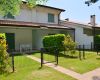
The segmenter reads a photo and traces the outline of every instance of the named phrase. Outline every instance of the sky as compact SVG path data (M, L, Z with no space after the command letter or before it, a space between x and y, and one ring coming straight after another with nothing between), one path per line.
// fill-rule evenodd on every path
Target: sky
M61 19L63 20L67 18L69 18L70 21L81 22L85 23L89 23L90 21L90 15L96 15L96 23L100 25L100 7L99 9L100 4L100 0L96 3L91 5L91 6L88 7L85 3L85 0L49 0L46 4L46 5L59 8L66 10L65 12L61 13Z

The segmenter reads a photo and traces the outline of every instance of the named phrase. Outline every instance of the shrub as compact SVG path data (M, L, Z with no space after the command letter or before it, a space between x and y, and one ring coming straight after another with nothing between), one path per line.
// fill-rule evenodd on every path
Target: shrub
M98 50L100 50L100 35L96 35L94 38L95 49Z
M75 52L76 47L76 43L74 42L70 36L71 35L66 35L64 40L63 43L64 46L66 51L71 52L69 53L74 54Z
M96 44L100 44L100 35L96 35L94 38L94 43Z
M53 48L50 48L50 52L53 52L55 48L55 47L59 49L59 51L62 51L63 49L63 45L62 41L64 41L64 39L65 35L63 34L55 34L57 35L52 35L44 36L43 41L43 46L46 48L51 47Z
M5 38L5 34L1 34L0 32L0 73L2 73L6 71L7 70L8 60L8 56L9 58L8 54L6 50L7 50L6 39Z

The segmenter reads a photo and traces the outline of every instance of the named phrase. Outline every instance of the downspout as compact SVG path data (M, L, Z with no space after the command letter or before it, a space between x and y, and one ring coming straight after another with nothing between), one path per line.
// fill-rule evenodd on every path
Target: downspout
M60 17L61 11L58 15L58 24L60 24Z

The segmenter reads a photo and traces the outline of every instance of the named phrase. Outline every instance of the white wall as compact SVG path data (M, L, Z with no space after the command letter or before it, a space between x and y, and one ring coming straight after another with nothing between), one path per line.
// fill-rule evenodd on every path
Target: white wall
M49 23L52 24L58 24L58 16L60 12L59 10L50 9L45 7L36 7L32 9L29 8L24 5L21 7L21 9L19 15L16 16L15 19L6 19L8 20L21 21L30 22L43 23L48 23L48 13L51 13L55 15L55 16L54 19L55 17L55 22L53 23ZM0 16L0 20L6 20L1 16Z
M35 33L35 36L32 37L36 39L32 40L34 41L34 45L36 46L33 46L37 49L39 49L43 47L42 40L44 35L45 36L49 34L53 34L60 33L60 30L47 29L38 29L35 31L35 30L32 30L36 32Z
M18 29L10 28L0 28L0 32L3 33L15 33L15 48L18 49L19 49L19 46L23 44L30 44L31 46L32 42L32 30L28 29L20 29L16 28Z
M83 45L83 44L88 46L86 47L87 49L91 47L91 42L93 42L93 36L88 36L86 33L85 35L83 31L84 27L88 27L89 26L82 25L78 24L80 25L76 24L73 23L72 25L72 23L70 24L71 23L63 23L64 25L72 28L75 28L75 40L78 45Z

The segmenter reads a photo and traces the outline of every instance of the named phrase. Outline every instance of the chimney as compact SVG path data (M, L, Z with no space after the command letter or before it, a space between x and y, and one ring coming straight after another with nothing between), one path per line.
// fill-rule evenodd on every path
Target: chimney
M67 21L69 21L69 18L64 19Z
M95 15L91 15L90 18L90 23L94 28L95 24Z

